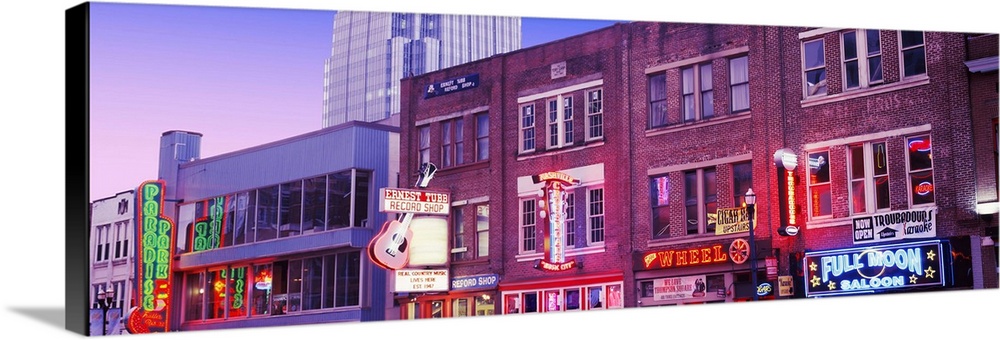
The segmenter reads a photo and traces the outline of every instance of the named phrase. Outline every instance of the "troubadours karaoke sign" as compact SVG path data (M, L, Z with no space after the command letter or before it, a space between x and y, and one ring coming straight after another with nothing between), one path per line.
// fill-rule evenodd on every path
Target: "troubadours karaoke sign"
M534 183L544 183L540 194L543 199L539 200L538 221L547 221L547 228L543 227L544 233L543 245L545 257L537 263L536 268L547 271L563 271L571 269L576 266L575 260L566 261L565 254L565 245L566 241L565 228L567 213L567 205L566 200L568 195L565 191L565 187L579 184L579 180L560 172L548 172L531 177Z
M138 226L136 230L136 282L137 308L131 313L127 326L130 333L168 332L169 328L170 302L172 298L171 275L172 259L175 235L174 222L163 214L164 181L147 181L138 187L136 218Z
M929 241L815 252L806 252L803 264L808 273L805 277L806 297L812 297L830 295L869 293L885 290L926 286L944 286L943 255L942 245L938 240Z

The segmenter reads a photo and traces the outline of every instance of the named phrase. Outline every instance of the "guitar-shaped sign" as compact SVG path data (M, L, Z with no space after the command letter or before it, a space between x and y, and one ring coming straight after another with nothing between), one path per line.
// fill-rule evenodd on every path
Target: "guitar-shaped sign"
M381 231L373 238L368 247L369 256L374 263L386 269L397 270L403 268L409 262L409 249L408 245L409 241L412 237L412 231L408 228L414 213L405 213L396 220L387 221L383 226ZM419 176L415 188L419 189L426 188L430 180L434 175L436 171L436 166L431 163L424 163L419 170Z

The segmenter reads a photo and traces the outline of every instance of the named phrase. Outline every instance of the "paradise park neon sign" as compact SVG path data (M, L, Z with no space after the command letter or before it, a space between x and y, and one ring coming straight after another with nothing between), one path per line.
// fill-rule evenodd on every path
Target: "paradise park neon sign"
M136 291L138 306L131 313L126 326L131 333L169 332L169 325L166 321L170 314L172 272L171 271L176 232L174 222L163 214L164 191L165 185L163 181L146 181L139 186L138 191L136 215L137 224L136 233L136 270Z

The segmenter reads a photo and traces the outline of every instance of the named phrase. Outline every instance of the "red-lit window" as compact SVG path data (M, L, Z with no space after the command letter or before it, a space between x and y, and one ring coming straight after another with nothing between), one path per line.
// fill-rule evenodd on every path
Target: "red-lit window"
M670 236L670 204L669 193L670 189L669 176L665 174L661 176L650 178L650 200L652 208L652 238L666 238Z
M830 165L829 150L811 152L808 156L807 183L809 212L811 217L819 217L832 215L832 196L830 184Z
M886 146L885 142L868 142L849 146L848 153L848 172L850 180L849 190L850 194L850 208L852 214L865 214L889 209L889 177Z
M934 203L934 186L932 152L932 145L930 135L920 135L906 138L907 158L907 164L910 204L916 206Z

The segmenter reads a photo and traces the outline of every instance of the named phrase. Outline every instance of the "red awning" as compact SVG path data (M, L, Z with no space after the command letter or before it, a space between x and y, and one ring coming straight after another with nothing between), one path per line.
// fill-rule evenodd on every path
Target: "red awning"
M544 289L568 286L577 286L622 281L624 280L624 274L620 271L615 272L607 272L577 275L572 275L540 279L516 281L510 282L501 282L498 288L502 291L529 290L536 289Z

